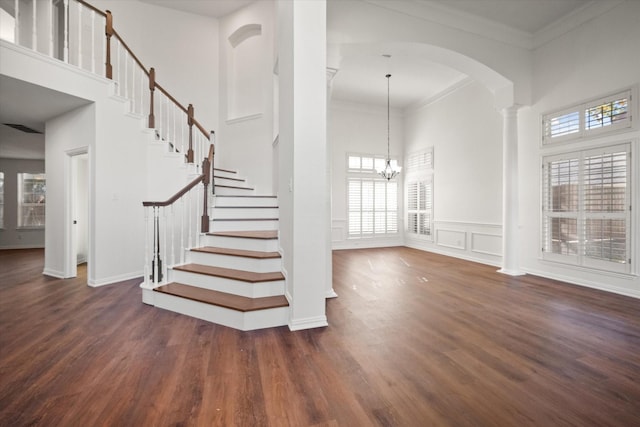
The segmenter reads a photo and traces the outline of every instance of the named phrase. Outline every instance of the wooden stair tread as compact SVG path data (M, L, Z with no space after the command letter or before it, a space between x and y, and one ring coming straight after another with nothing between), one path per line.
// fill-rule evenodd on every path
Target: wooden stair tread
M230 170L218 168L214 168L214 172L217 171L230 173L235 174L238 172L236 171Z
M192 251L213 254L229 255L234 256L249 258L261 259L265 259L280 258L280 254L277 252L267 252L246 250L226 248L217 247L213 247L207 246L208 247L195 248L191 249Z
M179 283L170 283L154 289L154 291L213 305L244 312L284 307L288 307L289 303L284 295L255 298L250 298L226 293L187 285Z
M272 198L276 199L277 197L278 196L270 195L216 195L214 196L219 198L230 197L240 197L245 198L243 197L250 198Z
M192 263L173 267L174 270L219 277L246 282L255 283L283 280L285 279L281 272L269 272L263 273L232 269L217 267Z
M260 239L269 240L278 238L278 234L277 230L256 230L254 231L225 231L213 232L207 233L207 235L224 237L232 237L245 238Z
M226 188L236 189L241 190L247 190L251 191L255 189L253 188L247 187L233 186L229 185L225 185L215 184L215 187Z
M245 182L245 179L235 178L222 176L216 175L214 174L213 178L216 179L223 179L235 181L241 182Z
M246 206L214 206L215 209L277 209L280 207L276 206L248 206L244 205Z
M278 221L278 218L213 218L212 221Z

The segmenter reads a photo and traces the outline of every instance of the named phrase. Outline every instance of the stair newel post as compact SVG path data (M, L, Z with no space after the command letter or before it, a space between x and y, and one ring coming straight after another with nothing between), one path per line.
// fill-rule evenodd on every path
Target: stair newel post
M192 104L189 104L187 112L188 114L188 119L187 123L189 128L189 147L187 151L187 163L194 163L193 140L193 128L194 120L193 122L194 114L194 108Z
M149 115L148 122L148 126L151 130L155 128L154 103L154 98L155 84L156 86L155 79L155 70L152 66L149 71L149 79L150 101Z
M209 231L208 199L208 186L211 180L211 166L208 158L205 157L202 163L202 168L204 176L202 181L204 186L203 197L203 213L201 219L201 233L208 233Z
M149 265L149 208L145 206L144 211L144 215L145 233L144 231L145 239L145 246L144 253L145 251L144 260L144 275L145 283L149 283L147 281L150 276Z
M160 256L160 250L159 217L159 207L154 205L154 242L153 246L154 254L152 264L152 282L156 284L162 282L162 262Z
M106 78L112 79L112 75L111 52L111 38L113 34L113 22L112 13L108 10L106 10L106 19L105 30L106 40L105 51L106 55L105 66L105 70Z

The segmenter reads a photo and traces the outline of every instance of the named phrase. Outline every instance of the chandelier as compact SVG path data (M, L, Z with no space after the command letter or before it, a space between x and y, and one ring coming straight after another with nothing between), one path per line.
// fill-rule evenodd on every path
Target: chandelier
M390 96L389 83L391 74L386 74L387 82L387 156L384 168L378 170L379 175L385 179L390 180L396 177L400 173L402 168L396 165L392 166L391 164L390 151Z

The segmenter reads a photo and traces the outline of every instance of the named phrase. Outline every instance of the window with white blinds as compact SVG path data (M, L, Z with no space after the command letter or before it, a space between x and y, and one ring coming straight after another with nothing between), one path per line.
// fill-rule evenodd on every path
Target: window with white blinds
M551 113L545 115L542 120L543 132L543 145L590 136L632 126L632 95L630 89L610 96L592 100L576 106Z
M375 171L381 160L384 164L384 157L369 155L355 155L349 154L348 159L347 195L348 201L348 232L349 238L359 238L376 237L398 233L398 187L396 181L388 181L379 177Z
M418 181L412 181L407 184L407 232L423 236L432 236L433 198L433 191L431 179L425 179Z
M630 272L630 260L631 236L630 232L631 192L631 159L630 143L581 151L543 158L543 213L542 246L543 258L548 260L572 263L582 266L620 272Z
M407 155L406 168L406 200L407 206L406 211L407 215L406 232L418 236L424 237L428 239L433 237L433 147Z

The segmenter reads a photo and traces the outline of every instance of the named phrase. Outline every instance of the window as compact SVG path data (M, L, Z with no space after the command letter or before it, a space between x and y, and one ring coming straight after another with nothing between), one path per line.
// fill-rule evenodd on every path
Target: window
M631 127L631 103L632 99L631 91L628 90L617 94L594 100L563 110L548 114L543 117L543 144L548 144L595 135L599 133L612 131L618 129Z
M0 229L4 228L4 173L0 171Z
M544 259L568 263L611 271L630 272L630 249L631 245L630 224L631 201L630 194L631 171L630 152L630 143L580 151L560 155L545 157L543 161L543 213L542 250Z
M44 227L45 223L45 208L46 186L45 174L18 173L18 227Z
M432 238L433 234L433 147L426 150L410 154L407 160L407 176L406 180L407 184L407 233L425 237Z
M349 155L348 160L347 196L348 200L348 234L350 238L359 238L379 236L398 233L398 192L397 181L388 181L379 177L376 172L376 168L380 166L384 167L385 158L381 156L371 156Z

